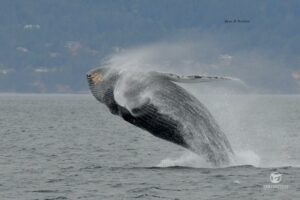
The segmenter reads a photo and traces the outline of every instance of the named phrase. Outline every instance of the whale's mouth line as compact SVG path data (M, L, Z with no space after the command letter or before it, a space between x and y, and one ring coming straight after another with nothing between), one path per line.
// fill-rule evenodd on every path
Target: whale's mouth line
M95 86L94 88L95 85L91 78L91 76L92 75L88 74L87 75L88 84L93 94L94 90Z

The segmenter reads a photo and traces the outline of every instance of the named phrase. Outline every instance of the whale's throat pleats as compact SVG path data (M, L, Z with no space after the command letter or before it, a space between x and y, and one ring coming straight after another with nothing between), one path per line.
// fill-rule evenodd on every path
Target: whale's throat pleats
M140 128L149 132L153 135L160 138L179 145L186 148L190 148L189 147L181 133L180 123L176 122L175 120L171 118L167 115L161 114L155 106L149 103L146 103L140 107L134 108L130 111L126 108L120 105L115 101L114 97L113 90L107 90L104 97L104 102L107 106L112 114L121 116L124 120Z
M151 104L146 104L138 108L136 108L134 112L138 112L138 115L134 116L129 112L125 110L123 110L122 115L121 113L122 118L132 124L150 132L153 135L160 138L187 148L189 147L180 131L181 129L179 128L180 124L168 116L163 114L159 113L156 107Z

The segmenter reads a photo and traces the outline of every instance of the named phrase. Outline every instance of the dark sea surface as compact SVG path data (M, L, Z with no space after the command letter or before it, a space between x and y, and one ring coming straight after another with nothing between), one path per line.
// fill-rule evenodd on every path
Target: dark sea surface
M264 199L277 200L300 199L300 96L292 95L199 96L199 98L209 109L217 120L229 139L236 154L236 163L222 168L212 168L197 156L176 145L154 137L148 133L125 122L117 116L111 115L106 107L98 102L90 95L60 95L0 94L0 200L12 199L21 200L37 199L41 200L86 199L104 200L133 199L207 200L212 199ZM279 183L271 183L270 174L275 171L280 173L282 178Z

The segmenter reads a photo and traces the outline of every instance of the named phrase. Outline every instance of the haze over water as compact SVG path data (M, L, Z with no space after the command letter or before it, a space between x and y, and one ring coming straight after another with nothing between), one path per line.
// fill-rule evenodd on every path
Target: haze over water
M208 107L226 134L239 160L236 165L223 168L211 168L200 158L173 144L154 137L148 133L128 124L118 117L111 115L106 107L98 102L90 95L31 95L1 94L0 99L0 132L1 136L0 145L1 166L0 193L0 199L174 199L300 199L300 193L300 150L299 141L300 97L296 95L267 95L197 96ZM275 171L280 172L283 180L277 184L270 182L270 174Z

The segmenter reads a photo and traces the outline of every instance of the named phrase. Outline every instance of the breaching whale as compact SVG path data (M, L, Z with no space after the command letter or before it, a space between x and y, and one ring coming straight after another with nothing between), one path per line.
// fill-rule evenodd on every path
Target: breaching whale
M149 132L155 136L181 146L203 157L214 166L223 166L229 164L233 152L230 144L226 136L220 128L216 121L206 107L195 97L176 83L195 83L216 80L227 80L231 78L214 76L200 76L196 75L188 76L181 76L169 73L134 71L103 67L90 70L87 74L87 77L90 89L96 99L107 106L112 114L120 116L126 121L140 128Z

